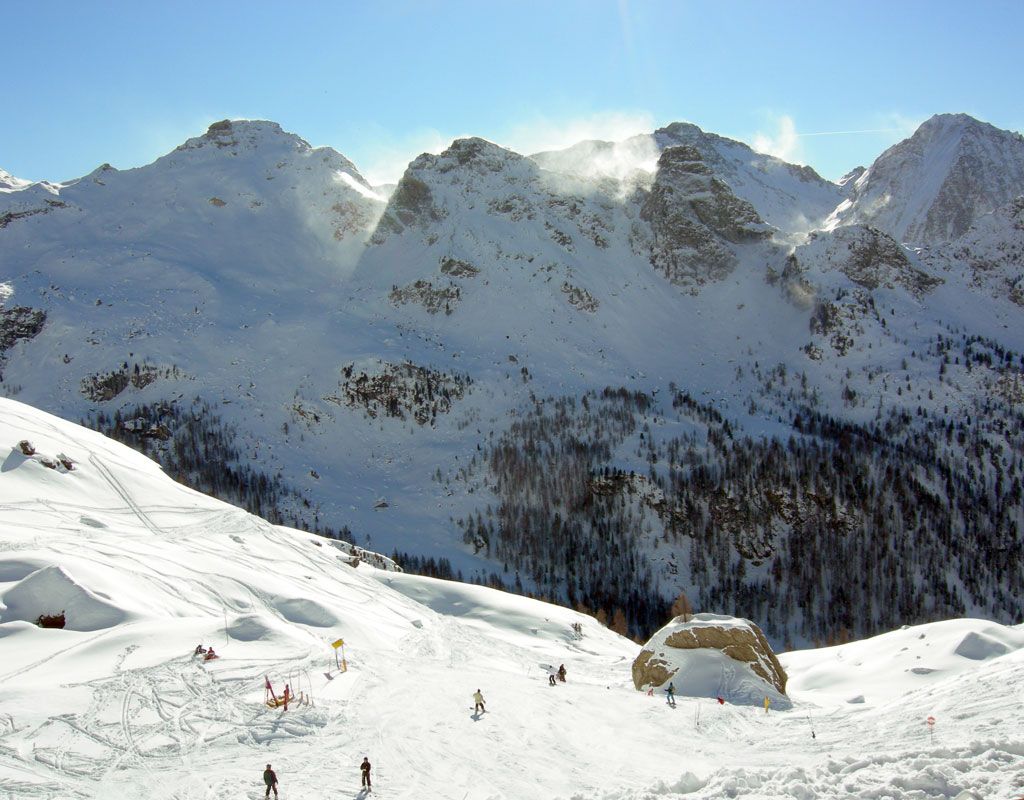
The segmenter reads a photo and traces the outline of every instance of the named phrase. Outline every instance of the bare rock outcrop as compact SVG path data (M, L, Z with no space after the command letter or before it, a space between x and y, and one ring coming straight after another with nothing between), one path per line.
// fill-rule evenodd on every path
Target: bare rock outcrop
M787 679L786 673L761 630L749 620L711 614L698 614L687 620L679 616L660 630L646 643L632 666L633 683L638 690L665 685L671 679L678 694L692 696L717 696L735 703L757 703L767 696L777 708L789 705L785 694Z

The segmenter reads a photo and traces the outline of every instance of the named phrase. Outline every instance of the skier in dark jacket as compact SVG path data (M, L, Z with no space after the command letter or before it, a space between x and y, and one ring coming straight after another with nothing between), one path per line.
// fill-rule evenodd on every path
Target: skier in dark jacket
M272 788L273 790L275 798L278 797L278 791L277 787L278 781L276 774L269 763L268 763L264 772L263 775L264 782L266 786L266 796L268 799Z
M371 765L367 757L364 756L364 758L360 766L362 777L361 785L366 787L367 789L371 789L371 779L370 775L371 771Z
M559 681L566 682L566 676L567 672L563 663L558 669L557 673Z

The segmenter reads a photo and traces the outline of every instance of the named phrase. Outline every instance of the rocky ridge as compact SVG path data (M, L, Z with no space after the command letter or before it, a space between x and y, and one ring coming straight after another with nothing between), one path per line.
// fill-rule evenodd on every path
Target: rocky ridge
M934 116L921 125L912 136L888 149L864 172L846 184L852 187L851 197L836 210L830 225L868 224L877 227L899 241L916 245L929 245L952 240L966 233L972 224L1024 192L1024 135L1003 130L963 114L942 114Z

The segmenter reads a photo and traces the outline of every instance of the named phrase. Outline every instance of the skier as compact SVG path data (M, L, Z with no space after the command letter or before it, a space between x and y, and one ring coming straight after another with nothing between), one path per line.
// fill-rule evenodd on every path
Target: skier
M361 785L366 787L368 791L372 790L370 773L371 771L371 765L367 757L365 755L360 767L362 777L361 780Z
M266 786L266 793L265 797L268 799L272 788L276 799L278 796L278 791L277 787L278 781L276 774L269 763L268 763L264 772L263 775L264 782Z
M559 681L566 682L566 676L567 672L563 663L558 669L557 673Z
M667 693L667 700L668 704L674 707L676 705L675 700L674 687L674 683L670 682L670 683L666 691Z
M475 702L474 713L479 712L485 712L484 699L479 689L472 695Z
M548 674L549 682L549 686L556 686L557 682L557 674L554 669L550 669Z
M204 655L207 651L205 647L201 643L197 645L193 655Z

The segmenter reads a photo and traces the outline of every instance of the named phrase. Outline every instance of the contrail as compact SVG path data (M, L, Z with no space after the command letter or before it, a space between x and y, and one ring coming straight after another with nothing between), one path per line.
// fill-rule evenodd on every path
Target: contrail
M837 131L802 133L794 134L799 137L819 136L840 135L863 134L899 132L899 128L891 129L873 129L859 130Z

